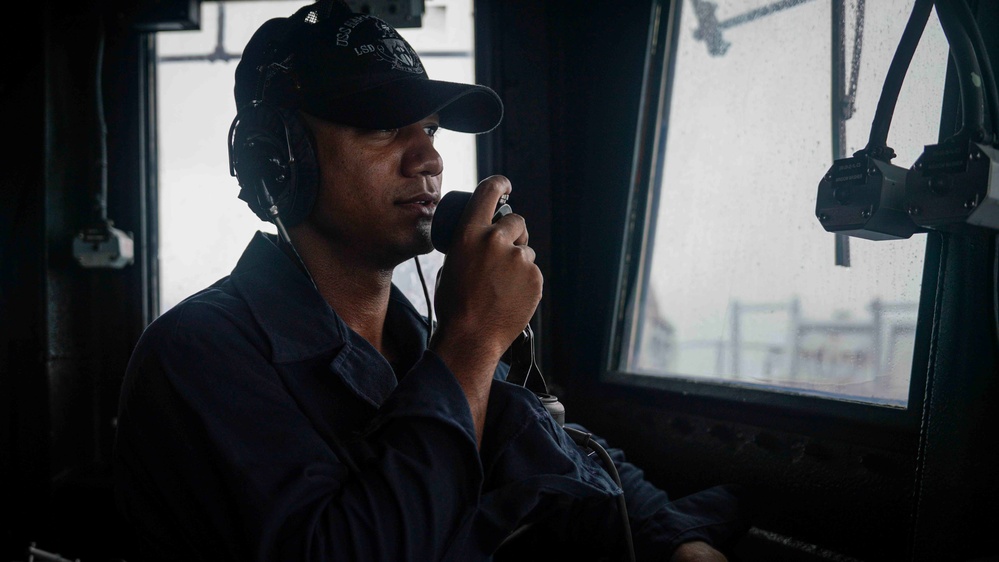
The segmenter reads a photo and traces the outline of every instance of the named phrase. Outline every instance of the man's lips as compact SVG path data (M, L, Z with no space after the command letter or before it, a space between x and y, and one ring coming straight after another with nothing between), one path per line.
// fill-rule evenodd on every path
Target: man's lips
M396 205L406 208L412 209L428 216L432 216L439 200L439 195L423 193L404 198L396 202Z
M426 193L422 193L398 200L396 204L403 205L419 205L436 207L436 206L440 199L439 195Z

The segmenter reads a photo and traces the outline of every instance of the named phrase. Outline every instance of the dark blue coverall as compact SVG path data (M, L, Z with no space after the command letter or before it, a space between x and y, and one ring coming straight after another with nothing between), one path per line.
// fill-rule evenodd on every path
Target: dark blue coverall
M447 366L426 348L427 322L394 286L387 316L388 331L404 360L394 366L342 321L271 235L257 232L230 275L174 307L150 324L138 343L128 367L121 394L114 459L117 503L150 560L277 561L369 561L501 560L501 544L514 531L527 525L545 545L573 560L623 559L625 545L615 496L622 493L595 456L573 443L529 389L503 381L506 365L501 365L492 387L481 448L477 448L473 422L464 394ZM721 546L745 530L736 495L722 486L673 501L645 480L640 469L626 462L621 451L610 448L622 481L638 559L664 561L679 543L697 539Z

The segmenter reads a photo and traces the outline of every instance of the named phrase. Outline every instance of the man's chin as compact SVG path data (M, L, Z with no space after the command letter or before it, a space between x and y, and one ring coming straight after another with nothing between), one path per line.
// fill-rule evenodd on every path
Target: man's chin
M435 249L431 242L428 240L418 248L415 255L425 255L430 253L435 250Z
M415 257L431 253L435 249L432 244L428 236L424 237L421 237L405 247L395 258L396 263L393 265L398 265Z
M418 255L423 255L431 252L435 249L432 243L431 234L431 226L428 222L427 224L421 224L418 230L419 246Z

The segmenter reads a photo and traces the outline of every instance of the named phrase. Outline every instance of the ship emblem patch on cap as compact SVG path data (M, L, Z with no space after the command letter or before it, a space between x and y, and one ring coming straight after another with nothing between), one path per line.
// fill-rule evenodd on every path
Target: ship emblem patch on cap
M393 65L393 69L401 70L417 74L421 74L423 70L421 63L417 55L407 43L403 39L389 38L381 39L382 44L376 47L377 54L380 59Z

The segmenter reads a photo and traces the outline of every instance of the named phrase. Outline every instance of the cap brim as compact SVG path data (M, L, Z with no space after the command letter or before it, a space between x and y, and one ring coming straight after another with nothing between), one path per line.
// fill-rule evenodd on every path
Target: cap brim
M376 87L338 98L332 104L328 98L310 99L306 96L304 109L317 116L334 122L358 127L383 129L398 128L414 123L430 115L438 114L441 128L468 133L485 133L498 126L503 116L503 106L500 98L493 90L485 86L433 80L422 78L412 78L393 81Z

